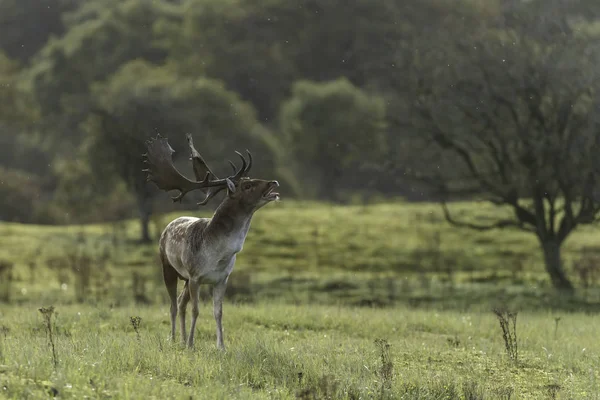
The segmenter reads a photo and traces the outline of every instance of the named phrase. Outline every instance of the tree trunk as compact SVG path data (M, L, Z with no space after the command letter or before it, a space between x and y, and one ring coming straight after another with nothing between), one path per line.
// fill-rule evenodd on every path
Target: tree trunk
M140 198L138 201L138 209L140 216L140 220L141 236L140 241L143 243L147 243L151 242L149 230L150 219L152 212L151 205L149 199L144 198Z
M150 234L149 233L149 229L150 215L148 214L142 214L140 218L141 228L141 236L140 241L143 243L147 243L151 242Z
M321 186L319 192L319 200L331 201L335 202L339 199L339 195L338 190L339 186L338 183L342 175L340 169L334 166L326 167L322 168L321 177Z
M545 266L554 287L559 290L567 292L573 292L574 288L564 272L561 256L561 243L554 240L549 240L542 242L542 246L544 257Z

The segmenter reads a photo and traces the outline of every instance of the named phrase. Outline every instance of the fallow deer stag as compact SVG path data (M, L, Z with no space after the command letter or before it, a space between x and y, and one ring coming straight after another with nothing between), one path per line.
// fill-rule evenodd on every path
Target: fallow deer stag
M159 251L164 280L170 299L171 339L175 340L177 314L179 313L182 342L186 344L186 310L188 302L192 300L192 314L190 330L186 345L191 349L194 344L194 336L199 310L199 284L213 284L213 312L216 323L217 348L225 350L222 325L222 306L228 278L234 267L236 256L242 249L254 213L269 202L279 199L279 194L273 191L279 185L277 181L271 180L251 179L247 177L252 164L252 156L247 149L248 161L236 150L242 161L240 170L230 161L235 173L227 178L220 179L213 173L194 146L191 135L187 134L187 138L190 150L193 169L196 180L191 180L182 175L173 164L172 156L174 152L166 138L159 136L147 141L147 152L144 156L147 164L147 180L155 183L160 190L167 191L178 190L179 194L172 201L181 201L185 194L194 190L202 190L207 196L197 205L204 205L221 191L226 190L226 195L211 218L179 217L168 224L162 233L159 242ZM183 291L177 296L178 279L185 281Z

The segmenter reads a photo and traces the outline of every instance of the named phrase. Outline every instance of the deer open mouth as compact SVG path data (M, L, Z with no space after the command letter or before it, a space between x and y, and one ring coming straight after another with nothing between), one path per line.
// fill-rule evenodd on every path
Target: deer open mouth
M273 190L280 185L276 182L272 182L274 183L271 183L268 189L264 192L262 197L266 200L268 201L272 201L279 200L280 196L281 195Z

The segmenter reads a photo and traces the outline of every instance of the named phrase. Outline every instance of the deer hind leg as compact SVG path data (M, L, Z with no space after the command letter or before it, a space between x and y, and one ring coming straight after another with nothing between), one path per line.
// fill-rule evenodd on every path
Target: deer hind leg
M171 332L171 340L174 341L175 339L176 328L177 306L177 293L178 275L176 271L167 261L165 256L161 255L161 259L163 271L163 276L170 300L170 310Z
M227 279L217 284L213 288L213 313L215 320L216 324L216 328L217 348L221 350L225 350L223 335L222 322L222 306L224 298L227 283Z
M188 303L190 299L190 295L188 285L188 281L185 281L184 287L177 300L177 307L179 312L182 343L185 344L187 339L186 322L186 310Z
M199 314L199 283L194 281L190 279L188 284L189 288L189 295L192 302L192 316L189 336L188 339L188 347L193 349L194 341L194 337L196 326L197 319Z

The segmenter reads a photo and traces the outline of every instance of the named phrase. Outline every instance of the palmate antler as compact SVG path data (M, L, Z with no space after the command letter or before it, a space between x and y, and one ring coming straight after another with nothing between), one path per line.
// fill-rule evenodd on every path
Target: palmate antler
M193 144L193 140L191 134L186 135L191 154L191 160L194 173L197 180L202 180L208 173L209 179L218 179L217 177L208 166L200 154L195 148ZM246 149L248 156L248 164L242 154L236 151L236 152L240 157L242 161L242 168L238 171L234 164L230 161L228 161L232 167L234 172L233 175L225 179L230 179L233 183L237 183L242 177L247 175L252 165L252 154ZM208 203L208 201L221 191L227 187L222 185L221 187L214 187L204 191L206 195L205 199L197 205L204 205Z
M173 164L172 155L175 151L171 147L167 139L158 134L156 138L152 138L146 142L148 151L143 155L149 168L143 170L147 175L147 180L155 183L159 189L166 191L179 190L179 194L171 199L175 202L181 201L188 192L195 190L200 190L207 194L205 198L199 205L204 205L219 192L228 187L233 187L240 179L248 174L252 164L252 156L247 149L249 159L248 163L240 153L236 151L242 160L242 166L238 172L234 164L230 162L234 169L233 175L223 179L218 179L195 148L190 134L186 135L191 152L192 164L196 180L192 181L180 173Z

